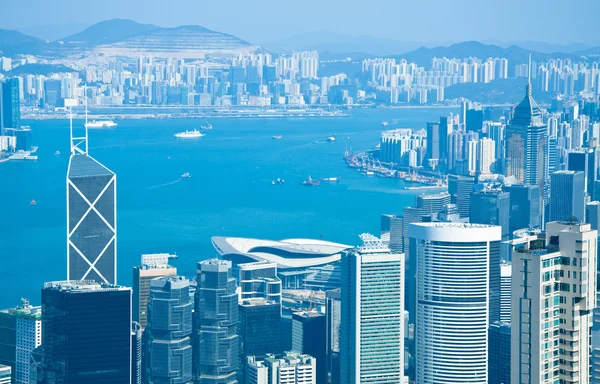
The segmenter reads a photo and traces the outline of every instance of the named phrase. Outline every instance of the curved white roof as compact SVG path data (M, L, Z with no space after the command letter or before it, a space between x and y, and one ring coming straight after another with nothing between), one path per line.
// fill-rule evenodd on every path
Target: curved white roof
M346 245L322 240L308 239L287 239L279 241L266 240L246 238L226 237L212 237L212 244L220 255L225 258L239 263L265 260L277 263L279 269L289 269L310 267L327 264L340 260L342 251L346 250L353 247Z

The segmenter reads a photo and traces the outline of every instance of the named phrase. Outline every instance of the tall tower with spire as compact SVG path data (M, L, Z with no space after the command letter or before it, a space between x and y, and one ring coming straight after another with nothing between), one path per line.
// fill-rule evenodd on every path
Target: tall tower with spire
M77 100L65 100L65 105L69 108L70 120L71 151L66 183L67 209L67 280L94 280L100 283L116 284L117 274L116 270L117 254L116 244L117 240L116 209L116 175L111 171L88 154L88 136L86 124L81 135L74 135L71 107L77 105Z

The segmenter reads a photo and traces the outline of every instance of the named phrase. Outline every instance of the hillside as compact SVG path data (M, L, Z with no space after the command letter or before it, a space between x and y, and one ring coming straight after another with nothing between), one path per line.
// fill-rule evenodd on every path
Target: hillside
M0 53L9 56L19 53L27 52L41 45L45 44L45 42L32 36L29 36L17 31L11 30L0 29Z
M64 38L60 40L66 44L70 44L83 45L91 47L101 45L114 43L122 41L130 37L150 32L161 28L157 26L149 24L140 24L131 20L123 19L114 19L97 23L78 33Z

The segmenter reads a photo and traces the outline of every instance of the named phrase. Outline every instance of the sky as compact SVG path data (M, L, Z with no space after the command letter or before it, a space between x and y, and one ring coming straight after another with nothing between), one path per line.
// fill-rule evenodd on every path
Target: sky
M252 43L259 44L313 31L324 31L356 36L363 35L421 43L477 40L491 42L536 41L563 44L574 42L600 46L600 35L595 30L600 11L600 0L503 0L499 1L481 0L408 0L307 0L295 1L273 0L77 0L0 0L0 29L10 29L70 23L92 23L115 18L125 18L166 27L194 24L240 37Z

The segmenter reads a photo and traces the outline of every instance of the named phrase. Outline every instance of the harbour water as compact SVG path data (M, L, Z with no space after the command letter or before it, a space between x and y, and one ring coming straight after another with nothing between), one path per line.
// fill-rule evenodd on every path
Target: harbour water
M175 263L180 273L190 277L195 274L196 262L216 255L209 239L214 235L280 239L297 237L318 238L354 245L359 243L358 234L366 232L378 233L381 213L398 213L422 191L406 191L402 180L367 177L347 167L343 159L344 149L366 150L375 146L382 130L403 127L424 128L427 123L458 109L417 108L413 109L362 109L349 111L351 117L337 118L270 119L220 119L212 122L213 128L206 136L196 140L179 140L172 137L175 133L200 127L205 121L196 119L140 120L119 120L116 128L90 130L90 154L117 174L118 234L118 283L131 285L133 265L139 263L141 253L169 252L178 254L179 258ZM66 279L66 235L65 190L69 148L68 121L64 120L23 121L32 127L39 160L34 162L11 161L0 164L0 267L2 271L0 308L17 305L22 296L36 304L40 302L40 290L44 282ZM339 177L339 183L322 183L317 188L300 185L309 175L315 179ZM277 178L285 179L285 184L271 184ZM334 142L326 142L331 134L338 139ZM180 178L186 172L190 172L190 178ZM28 204L33 198L38 203L34 206ZM75 121L76 126L83 126L83 121ZM386 128L380 124L384 121L390 122Z

